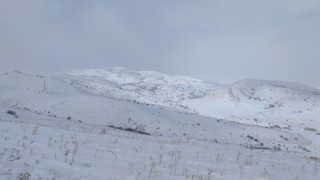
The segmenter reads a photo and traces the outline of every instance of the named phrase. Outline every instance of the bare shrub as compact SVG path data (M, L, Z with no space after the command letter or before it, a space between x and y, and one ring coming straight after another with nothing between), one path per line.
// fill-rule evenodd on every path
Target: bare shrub
M26 172L22 172L18 174L16 179L19 180L29 180L31 175L30 173Z

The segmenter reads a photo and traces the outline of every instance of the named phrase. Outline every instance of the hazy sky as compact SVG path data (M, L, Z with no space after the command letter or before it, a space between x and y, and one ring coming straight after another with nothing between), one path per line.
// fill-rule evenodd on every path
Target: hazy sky
M314 0L107 0L103 1L75 0L2 0L0 4L0 71L22 70L27 71L65 71L74 69L111 67L120 66L135 70L154 70L170 74L179 74L217 81L228 80L236 80L245 78L274 79L296 81L320 85L320 0Z

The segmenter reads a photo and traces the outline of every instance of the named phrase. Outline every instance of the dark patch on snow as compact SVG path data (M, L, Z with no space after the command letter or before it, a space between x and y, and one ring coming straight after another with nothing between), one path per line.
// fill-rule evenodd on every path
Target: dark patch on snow
M307 131L313 132L317 132L317 130L313 128L307 127L305 127L304 130Z
M15 117L16 118L18 118L17 113L14 111L10 110L9 109L6 113Z
M127 128L117 127L113 125L111 125L107 127L109 127L115 129L126 131L140 134L145 135L151 135L151 134L146 132L131 128Z

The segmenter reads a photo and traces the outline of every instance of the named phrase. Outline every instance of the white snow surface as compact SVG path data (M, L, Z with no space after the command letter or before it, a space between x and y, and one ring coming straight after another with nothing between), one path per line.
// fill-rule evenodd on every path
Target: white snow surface
M121 68L111 68L103 70L87 70L68 73L64 76L59 76L59 78L78 88L97 95L123 100L135 101L144 104L150 104L201 115L206 116L225 119L250 124L268 126L277 125L303 129L306 123L301 122L301 117L308 121L309 126L320 129L319 123L316 122L320 117L320 90L310 86L286 82L269 81L265 81L249 79L240 81L230 85L225 85L179 76L168 76L155 72L134 72Z
M294 83L256 80L243 80L230 85L213 83L182 76L168 76L157 72L147 71L134 72L123 68L111 68L100 70L95 69L53 74L27 74L19 72L0 73L0 179L120 179L283 179L319 179L320 147L320 90L308 86Z

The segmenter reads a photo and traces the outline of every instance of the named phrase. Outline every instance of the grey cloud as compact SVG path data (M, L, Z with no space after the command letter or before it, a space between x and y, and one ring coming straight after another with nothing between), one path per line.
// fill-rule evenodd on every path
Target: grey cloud
M320 32L320 2L316 0L270 0L266 1L246 0L203 0L199 1L181 0L148 1L144 0L131 1L127 0L91 1L80 0L76 1L62 1L37 0L25 1L0 1L0 71L8 71L17 69L35 71L63 71L82 68L100 68L112 66L122 66L135 70L155 70L166 73L188 75L204 79L215 80L236 80L244 78L254 78L287 80L307 83L320 84L320 72L318 68L320 64Z

